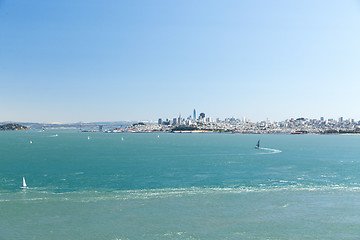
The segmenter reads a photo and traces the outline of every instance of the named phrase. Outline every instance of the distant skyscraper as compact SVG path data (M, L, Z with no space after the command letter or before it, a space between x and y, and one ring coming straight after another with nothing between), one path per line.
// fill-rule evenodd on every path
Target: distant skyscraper
M205 117L205 113L200 113L200 114L199 118L202 119L206 118Z
M196 119L196 110L194 108L193 115L193 119Z
M162 119L160 117L158 120L158 124L161 125L162 123Z
M343 122L343 117L340 117L339 120L339 122Z

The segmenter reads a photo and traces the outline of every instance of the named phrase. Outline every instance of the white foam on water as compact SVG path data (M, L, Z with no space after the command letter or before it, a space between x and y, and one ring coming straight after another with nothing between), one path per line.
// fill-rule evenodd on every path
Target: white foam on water
M200 188L196 187L188 188L172 188L158 189L136 190L131 190L107 192L106 193L98 192L84 192L72 200L86 202L93 202L111 200L125 200L144 199L142 200L151 199L156 199L185 197L195 195L229 194L254 193L279 192L282 191L306 191L310 192L317 191L319 192L324 191L351 191L356 192L360 191L360 187L348 187L336 185L332 186L294 186L254 187L247 187L225 188Z
M50 199L48 198L42 198L38 197L40 198L34 198L22 199L22 201L42 201Z
M84 191L66 192L55 193L51 191L42 189L32 189L29 196L24 198L24 192L19 192L16 196L0 193L0 202L19 201L63 201L82 202L86 203L90 202L107 201L146 200L156 199L177 198L205 195L230 194L234 194L253 193L251 194L262 193L287 191L298 192L343 192L360 192L360 186L329 185L325 186L305 186L298 184L299 185L279 186L274 186L264 185L256 187L248 187L244 186L223 188L221 187L203 188L199 187L181 188L146 189L134 190L117 190L109 191L108 189ZM288 206L288 204L281 206L284 208Z

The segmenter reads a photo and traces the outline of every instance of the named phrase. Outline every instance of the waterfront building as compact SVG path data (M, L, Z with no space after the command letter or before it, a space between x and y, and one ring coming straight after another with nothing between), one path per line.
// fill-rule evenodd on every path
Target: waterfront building
M173 125L176 125L178 123L176 118L173 118Z
M162 123L162 119L160 117L158 120L158 124L161 125Z

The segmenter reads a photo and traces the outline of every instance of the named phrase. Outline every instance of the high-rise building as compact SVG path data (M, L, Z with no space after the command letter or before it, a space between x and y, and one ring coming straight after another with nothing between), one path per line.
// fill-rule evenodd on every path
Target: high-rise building
M193 119L196 119L196 110L194 108L193 115Z
M162 123L162 119L160 117L158 120L158 124L161 125Z
M199 118L200 120L205 118L205 113L200 113Z
M339 122L343 122L343 117L340 117L339 120Z

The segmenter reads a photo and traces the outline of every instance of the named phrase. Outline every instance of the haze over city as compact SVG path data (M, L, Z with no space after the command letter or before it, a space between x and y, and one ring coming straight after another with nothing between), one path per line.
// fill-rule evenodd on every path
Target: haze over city
M160 118L191 115L194 108L214 118L234 117L238 118L247 117L254 122L269 119L279 121L293 117L320 118L349 118L360 119L360 112L356 109L359 102L360 77L360 6L359 1L224 1L75 1L16 1L0 1L0 92L0 121L47 122L109 121L128 120L156 120Z

